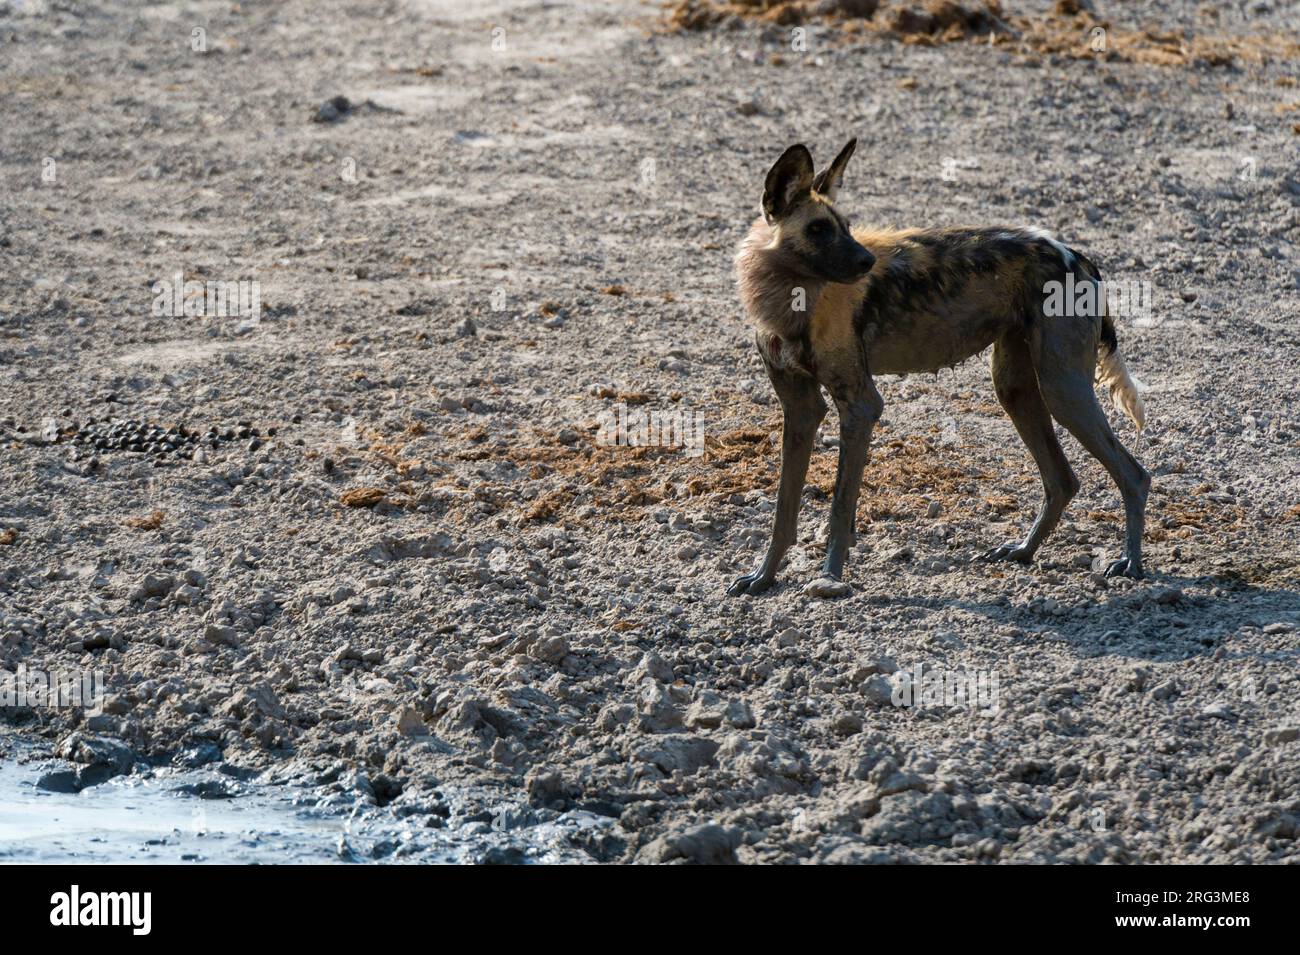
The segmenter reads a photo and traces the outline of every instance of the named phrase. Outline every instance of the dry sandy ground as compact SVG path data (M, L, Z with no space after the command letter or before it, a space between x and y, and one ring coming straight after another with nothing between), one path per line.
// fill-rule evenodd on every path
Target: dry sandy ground
M1295 862L1297 857L1300 410L1295 401L1300 229L1296 62L1170 67L967 43L927 46L815 24L801 53L783 27L739 23L690 34L660 31L658 8L632 3L274 2L76 3L0 1L0 180L0 668L103 669L111 693L105 714L8 707L0 722L91 767L174 761L272 769L332 801L395 814L406 834L369 855L418 858L419 827L484 825L494 800L530 802L534 821L581 809L615 821L573 837L599 861ZM1071 439L1065 444L1085 487L1031 568L983 565L975 556L1022 533L1039 504L1037 475L993 397L981 359L935 376L881 379L887 410L867 472L849 598L817 601L800 591L816 574L836 454L834 414L825 423L797 544L774 592L728 601L725 585L755 562L768 534L780 419L734 295L730 255L755 212L765 169L789 142L804 140L823 163L850 134L860 139L840 203L860 224L1038 224L1087 251L1107 276L1151 283L1153 315L1120 324L1121 349L1147 390L1151 424L1138 452L1153 474L1145 581L1105 580L1095 569L1118 554L1121 514L1114 486ZM1220 4L1098 3L1122 24L1238 35L1295 31L1298 16L1280 3ZM71 427L105 417L198 428L258 428L190 460L78 448ZM154 284L182 271L188 280L260 282L260 320L156 314ZM597 418L619 407L700 415L706 451L598 446ZM996 708L928 698L896 707L890 693L916 667L997 680ZM441 789L464 784L487 796L449 814ZM332 122L312 121L324 101L343 94L353 106Z

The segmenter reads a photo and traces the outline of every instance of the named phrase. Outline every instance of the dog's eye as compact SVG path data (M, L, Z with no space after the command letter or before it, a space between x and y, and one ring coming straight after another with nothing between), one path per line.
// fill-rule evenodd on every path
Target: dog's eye
M824 220L818 220L808 226L807 233L810 238L821 238L826 236L830 230L830 224Z

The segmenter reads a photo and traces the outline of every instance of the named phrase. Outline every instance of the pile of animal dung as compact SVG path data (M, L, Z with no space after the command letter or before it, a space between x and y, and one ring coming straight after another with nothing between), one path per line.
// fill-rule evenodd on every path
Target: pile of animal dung
M752 20L779 26L795 26L819 22L840 27L845 34L874 33L889 35L903 43L927 45L974 41L1028 55L1054 55L1077 59L1093 58L1167 66L1228 66L1240 63L1300 60L1300 43L1286 37L1258 35L1238 36L1120 26L1088 0L1059 0L1044 14L1012 14L1004 11L999 0L965 3L945 0L887 3L876 0L671 0L666 21L673 30L705 30Z

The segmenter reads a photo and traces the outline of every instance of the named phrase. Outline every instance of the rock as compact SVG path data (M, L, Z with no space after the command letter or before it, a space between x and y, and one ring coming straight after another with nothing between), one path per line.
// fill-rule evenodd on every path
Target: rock
M1233 711L1228 703L1220 701L1205 706L1201 711L1201 716L1208 718L1216 718L1231 721L1237 719L1236 715Z
M806 643L809 638L804 632L796 628L791 627L787 627L777 634L776 641L778 647L787 648L796 647Z
M832 729L838 735L846 736L861 733L864 724L862 717L853 713L844 713L836 717L832 723Z
M742 729L754 728L756 722L749 705L741 700L735 700L728 704L725 716L726 723L733 728Z
M726 714L726 706L718 695L711 691L704 691L688 708L684 719L685 725L689 728L699 728L714 729L721 726Z
M170 593L176 583L171 576L157 576L153 574L147 574L140 582L132 598L135 602L141 602L154 597L163 597Z
M803 589L803 595L819 598L839 598L849 596L852 592L852 588L847 582L835 580L831 578L817 578L807 584Z
M893 693L893 687L889 679L881 675L873 675L863 683L862 690L864 696L871 705L878 706L888 705L892 703Z
M943 792L926 793L910 788L882 799L880 812L861 823L860 834L868 843L878 845L911 845L930 844L950 839L953 834L958 817L954 814L952 797Z
M861 684L869 677L874 674L882 674L888 677L899 670L899 665L891 658L882 656L866 659L851 671L849 678L850 682L855 685Z
M206 627L204 633L204 639L213 645L234 647L238 646L237 633L234 627L209 623Z
M216 744L208 742L182 751L173 758L172 763L179 768L194 769L222 760L222 751Z
M70 770L57 770L42 774L37 780L36 787L45 791L68 794L78 792L81 788L78 782L78 775L76 771Z
M942 648L959 650L964 648L965 644L960 637L953 633L949 632L937 632L930 634L927 642L931 644Z
M553 806L566 803L574 792L557 771L536 767L525 776L525 787L531 804L535 806Z
M530 658L546 663L557 664L569 653L569 645L565 636L561 634L544 636L533 642L529 647L527 653Z
M650 679L663 683L671 683L674 679L674 674L671 666L657 653L653 651L647 651L636 666L629 673L624 685L635 686L645 679Z
M85 636L81 642L83 649L91 651L106 649L110 644L111 639L109 634L101 632Z
M345 96L337 95L324 102L318 109L313 118L313 122L328 123L337 121L352 110L352 103Z
M231 698L217 708L217 712L232 715L242 720L281 719L285 718L285 712L274 690L268 682L261 682L237 691Z
M662 835L651 842L638 853L635 861L639 864L697 864L702 865L739 864L735 852L742 840L742 834L739 829L713 824L706 824Z
M1292 624L1285 622L1278 621L1267 624L1263 628L1263 633L1273 635L1287 633L1291 632L1294 628Z
M615 732L624 727L631 725L638 715L636 708L628 704L616 702L609 702L600 709L596 719L597 728L603 732Z
M527 859L524 851L521 847L510 845L512 846L494 846L487 849L477 860L476 865L522 865Z
M199 601L202 592L199 588L186 584L177 587L173 594L173 599L177 604L185 606L192 606Z
M1179 689L1175 681L1171 679L1163 681L1152 688L1150 695L1155 699L1160 700L1165 700L1175 698L1179 693Z
M343 663L347 661L362 661L362 655L349 643L344 643L334 650L331 656L332 660L337 663ZM351 595L352 591L347 587L347 596Z
M97 785L114 777L130 773L135 761L131 750L123 742L105 737L88 736L75 731L56 747L56 755L71 762L82 764L76 772L77 790Z
M1292 726L1272 728L1265 731L1264 738L1265 742L1270 745L1277 745L1295 741L1300 738L1300 727Z
M427 728L422 717L414 708L408 706L400 709L393 717L393 724L399 734L406 737L421 735L427 735Z
M1151 597L1154 602L1161 605L1168 605L1176 603L1183 600L1184 596L1181 589L1173 587L1163 587L1156 591Z
M239 786L231 781L223 779L214 779L184 784L175 788L173 791L190 795L203 799L228 799L235 798L241 791Z
M670 735L656 738L653 743L637 751L636 758L643 762L651 763L667 774L679 772L689 775L706 766L712 765L720 744L716 741L705 737L684 735Z
M679 708L674 704L665 687L658 682L645 680L637 694L637 708L641 729L646 732L661 732L682 727L684 723L683 716Z

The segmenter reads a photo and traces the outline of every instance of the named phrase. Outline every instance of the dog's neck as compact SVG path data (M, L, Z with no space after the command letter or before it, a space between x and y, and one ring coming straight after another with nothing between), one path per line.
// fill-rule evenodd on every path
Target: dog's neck
M797 339L807 330L814 307L826 283L801 271L791 256L782 253L776 244L774 230L763 218L758 218L736 252L735 263L739 295L750 321L758 331L787 340Z

